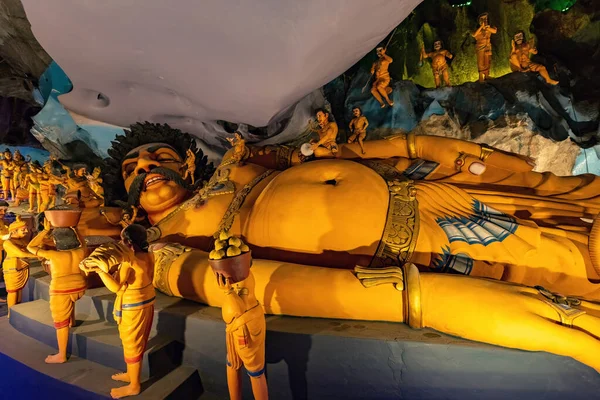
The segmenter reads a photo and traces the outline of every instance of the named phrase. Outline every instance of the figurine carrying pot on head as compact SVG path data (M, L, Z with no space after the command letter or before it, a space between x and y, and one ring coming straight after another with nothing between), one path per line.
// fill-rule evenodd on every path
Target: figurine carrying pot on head
M69 336L69 328L75 324L75 302L83 296L87 287L87 282L79 267L79 263L85 258L86 250L85 240L81 236L75 227L79 221L81 210L73 209L66 207L57 207L53 209L45 211L44 228L31 241L27 247L28 251L38 257L42 257L49 260L51 273L50 290L50 309L56 331L58 346L58 353L47 357L45 363L63 363L67 361L67 348ZM42 244L48 235L52 235L57 250L50 250L42 249Z

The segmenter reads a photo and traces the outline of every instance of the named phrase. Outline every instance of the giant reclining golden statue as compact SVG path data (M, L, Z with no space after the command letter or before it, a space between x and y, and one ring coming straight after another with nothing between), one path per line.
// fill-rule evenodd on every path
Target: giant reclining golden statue
M341 144L335 158L300 162L299 150L283 146L248 147L241 158L228 153L210 180L194 189L180 177L186 149L197 150L190 136L165 126L146 123L132 126L132 131L114 141L105 181L107 196L128 195L130 204L138 204L148 215L156 262L153 285L161 292L214 306L222 305L225 297L207 263L213 234L224 229L243 237L252 249L256 296L268 314L404 322L415 328L428 327L467 339L531 351L545 351L574 358L600 371L600 274L600 252L596 217L600 209L600 179L595 176L558 177L552 174L532 172L532 161L473 143L447 138L405 135L364 143L366 156L357 144ZM197 157L196 178L202 182L202 157Z

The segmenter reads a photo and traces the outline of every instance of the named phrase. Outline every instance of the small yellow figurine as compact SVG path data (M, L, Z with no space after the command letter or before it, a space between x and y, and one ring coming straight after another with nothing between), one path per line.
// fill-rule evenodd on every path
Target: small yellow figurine
M87 166L84 164L75 164L72 168L67 166L56 160L62 167L66 171L66 175L63 179L63 183L67 188L67 192L63 198L67 204L75 205L81 208L93 208L98 207L104 204L103 198L101 198L91 189L90 184L87 178Z
M368 121L366 117L362 114L361 108L357 106L352 109L352 112L354 117L351 121L349 125L349 129L352 134L348 140L348 144L358 142L361 149L362 154L366 154L364 149L363 142L366 137L366 130L368 126Z
M12 185L15 195L13 199L14 201L14 206L19 206L21 201L28 199L29 195L28 187L25 183L25 179L29 171L29 162L22 155L18 149L14 152L13 159L13 165L14 163Z
M254 398L258 400L268 400L268 391L265 373L265 351L266 325L264 311L257 299L255 293L255 282L254 277L250 269L252 261L249 247L238 237L230 234L228 230L222 230L214 243L214 249L209 255L209 262L215 274L218 286L225 292L225 298L222 305L222 316L226 326L227 368L227 377L230 399L235 400L242 400L241 370L242 364L250 377Z
M122 209L121 217L119 221L111 221L108 216L103 209L100 209L100 212L111 225L118 226L120 225L123 229L144 219L143 217L138 219L138 215L139 209L133 206L128 206Z
M38 209L41 202L40 199L40 186L39 179L43 172L42 167L38 161L34 161L29 166L30 170L25 177L24 181L24 185L28 191L29 205L28 212L32 213L36 211L36 201Z
M41 245L52 229L50 222L47 217L44 221L44 230L40 232L31 241L27 247L28 251L36 256L49 260L51 273L50 292L50 309L56 331L58 347L58 353L47 357L44 362L53 364L67 362L67 348L69 336L69 328L75 324L75 302L83 296L87 287L87 282L79 266L80 262L85 258L86 250L85 240L79 234L75 227L78 221L68 225L74 225L69 227L54 223L61 226L55 227L51 233L56 246L56 250L42 250ZM53 211L67 214L74 211L56 207L45 212L48 214Z
M12 200L16 199L13 186L14 170L15 166L11 152L7 147L3 154L2 160L0 161L0 165L2 168L2 174L0 179L2 186L3 196L5 200L8 200L10 194Z
M104 206L104 189L102 185L104 179L100 177L101 173L101 167L95 167L91 175L87 175L88 185L91 190L96 196L97 198L102 200L100 206Z
M6 256L3 263L3 271L7 294L7 302L10 318L10 308L21 301L22 290L29 278L29 263L23 259L34 258L26 249L29 232L26 222L18 215L15 221L8 228L8 235L3 237L4 241L3 246Z
M39 186L38 199L38 212L42 212L55 205L56 198L55 185L63 184L63 180L55 176L52 171L52 158L44 163L42 173L38 177Z
M513 40L511 42L510 65L512 72L536 72L540 74L549 85L557 85L559 82L555 80L551 79L545 66L530 61L530 54L537 54L537 50L534 45L527 42L526 40L524 31L520 30L513 36Z
M80 267L86 273L97 272L108 289L117 294L113 313L119 329L119 334L123 344L124 356L128 372L112 375L113 380L129 383L127 386L111 389L111 398L120 398L139 394L141 390L141 377L142 361L152 324L154 313L155 290L153 286L154 261L153 254L148 252L149 245L147 239L146 229L141 225L133 224L122 230L120 243L103 246L97 249L87 258L81 262ZM120 264L115 278L109 272L111 268Z
M482 14L478 18L479 28L473 33L471 35L476 41L476 46L477 62L479 74L479 81L482 82L489 77L492 56L491 35L497 33L497 27L491 27L488 23L489 16L487 12Z
M244 159L247 155L248 150L246 146L246 143L242 136L239 132L234 132L234 138L225 138L232 146L234 150L232 156L231 160L239 165L241 165Z
M192 185L196 184L195 183L195 175L194 177L196 167L195 162L196 164L196 159L195 155L191 149L186 149L186 158L184 163L181 167L181 171L185 174L183 175L183 179L187 181L188 177L191 178Z
M310 140L311 148L316 158L331 157L336 155L338 151L338 146L336 142L338 133L338 128L337 123L329 120L330 113L323 109L318 109L316 112L317 126L309 125L311 131L318 133L319 137L318 141L314 139Z
M446 87L451 87L446 59L447 58L452 59L453 55L448 51L443 48L443 43L440 39L433 42L434 51L427 53L423 46L421 50L421 59L432 58L432 67L436 89L441 86L442 78Z
M382 108L386 108L382 98L382 96L389 105L389 106L393 106L394 102L390 100L388 96L392 93L392 89L389 85L391 80L388 69L393 60L390 56L386 54L386 48L382 47L377 47L376 52L378 59L371 67L371 74L375 76L375 80L372 86L371 93L380 104Z

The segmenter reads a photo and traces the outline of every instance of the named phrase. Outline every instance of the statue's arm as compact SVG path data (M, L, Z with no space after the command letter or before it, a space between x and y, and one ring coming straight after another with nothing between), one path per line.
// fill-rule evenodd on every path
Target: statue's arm
M394 61L393 60L389 55L385 54L384 53L382 58L389 64L390 64Z
M3 245L6 252L12 256L20 258L31 258L32 254L28 251L26 251L22 249L18 246L9 240L6 240Z
M497 33L497 29L496 27L488 26L488 30L493 34L496 34Z
M44 240L49 233L49 230L43 230L36 235L29 243L27 246L27 250L30 252L29 256L33 255L45 258L49 258L51 251L47 251L40 248Z
M453 56L449 51L445 50L444 49L445 53L445 57L450 58L448 59L452 59L453 57Z
M124 284L127 280L129 276L132 272L132 269L127 266L122 267L124 270L122 274L120 269L119 273L119 277L125 279L118 279L122 282L118 282L113 276L106 272L102 270L98 270L98 274L101 279L107 288L112 292L116 293L120 291Z

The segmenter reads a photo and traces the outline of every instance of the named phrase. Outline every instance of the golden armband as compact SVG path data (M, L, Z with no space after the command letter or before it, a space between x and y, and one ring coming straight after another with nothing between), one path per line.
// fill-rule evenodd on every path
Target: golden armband
M418 158L416 147L416 135L412 132L408 134L406 139L407 141L408 156L410 159L414 159Z
M412 328L417 329L423 328L423 321L421 305L420 273L415 265L411 263L407 263L402 268L404 276L404 309L405 307L404 318L405 322Z

